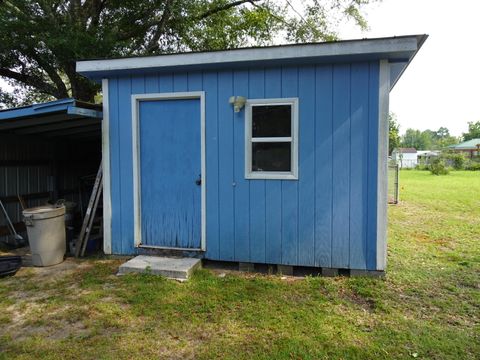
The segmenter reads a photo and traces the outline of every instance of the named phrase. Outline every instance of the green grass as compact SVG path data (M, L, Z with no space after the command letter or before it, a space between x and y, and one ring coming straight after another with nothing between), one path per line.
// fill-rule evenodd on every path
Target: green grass
M187 283L178 283L149 275L114 276L120 261L115 259L78 261L76 268L54 278L40 276L37 269L23 269L13 278L0 279L0 359L63 359L67 358L94 359L182 359L186 358L205 359L391 359L475 359L480 353L479 318L480 306L480 172L452 172L447 176L436 177L422 171L403 171L401 175L401 204L389 207L389 232L388 271L385 279L357 278L308 278L297 280L270 275L232 273L220 278L217 273L206 270L199 271Z

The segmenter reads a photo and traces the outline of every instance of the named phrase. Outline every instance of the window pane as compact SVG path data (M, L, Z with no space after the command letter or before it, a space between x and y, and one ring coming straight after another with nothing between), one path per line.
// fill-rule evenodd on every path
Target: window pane
M291 137L291 105L272 105L270 106L252 106L252 137Z
M252 171L291 171L291 142L280 142L262 143L252 143Z

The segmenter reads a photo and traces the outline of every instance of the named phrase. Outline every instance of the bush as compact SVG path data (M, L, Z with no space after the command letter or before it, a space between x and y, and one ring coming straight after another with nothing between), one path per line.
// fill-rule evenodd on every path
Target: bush
M451 159L453 163L453 165L452 163L454 169L459 170L463 169L465 164L465 159L463 155L461 154L454 154Z
M476 171L480 171L480 163L478 162L473 161L469 161L465 164L464 168L465 170Z
M443 158L438 157L431 160L431 163L429 167L432 174L435 175L446 175L450 172L446 166L445 161Z
M466 160L463 154L459 153L448 153L444 155L446 160L447 164L452 166L455 170L460 170L464 169L465 164Z

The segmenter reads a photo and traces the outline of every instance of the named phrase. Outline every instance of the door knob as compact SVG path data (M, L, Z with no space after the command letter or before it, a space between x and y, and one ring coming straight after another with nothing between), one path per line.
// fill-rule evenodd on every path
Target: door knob
M200 186L202 182L201 177L201 175L199 175L195 182L196 184L196 185Z

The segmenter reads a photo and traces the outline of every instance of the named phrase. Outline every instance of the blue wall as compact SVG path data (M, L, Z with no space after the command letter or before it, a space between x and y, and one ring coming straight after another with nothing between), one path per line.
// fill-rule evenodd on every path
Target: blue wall
M135 254L133 237L132 145L131 126L131 94L202 90L206 91L207 245L206 258L217 260L360 269L375 269L376 263L378 96L379 62L308 66L296 66L180 73L149 74L109 78L112 221L112 252L116 254ZM299 97L299 180L245 180L244 175L244 112L234 113L228 99L232 94L255 98Z

